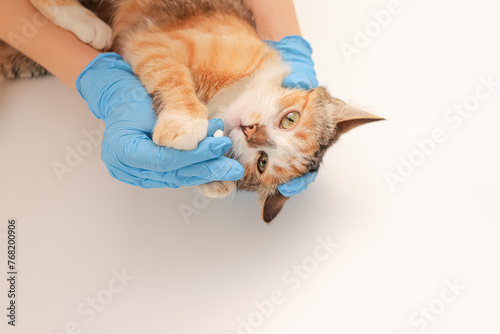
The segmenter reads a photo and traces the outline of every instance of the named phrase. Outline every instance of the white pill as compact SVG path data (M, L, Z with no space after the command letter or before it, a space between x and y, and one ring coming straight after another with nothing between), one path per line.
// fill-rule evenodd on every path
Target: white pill
M213 137L222 137L224 134L222 130L219 129L215 131L213 135Z

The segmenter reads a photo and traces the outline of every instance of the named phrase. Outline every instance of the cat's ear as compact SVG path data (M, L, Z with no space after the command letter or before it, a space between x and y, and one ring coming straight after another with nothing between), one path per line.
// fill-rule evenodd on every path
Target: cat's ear
M262 219L267 223L271 222L274 218L278 215L286 201L289 197L283 196L277 189L273 194L266 196L261 195L262 209Z
M372 122L377 121L384 120L384 118L376 116L372 114L360 109L344 103L338 108L335 116L335 120L337 127L338 134L341 135L358 126Z

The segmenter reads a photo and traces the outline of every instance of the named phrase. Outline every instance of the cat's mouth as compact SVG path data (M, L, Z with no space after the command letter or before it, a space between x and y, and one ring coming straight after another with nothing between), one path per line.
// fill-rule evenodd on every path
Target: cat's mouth
M245 148L241 146L246 144L244 144L245 138L245 136L239 128L234 128L227 133L227 137L231 139L233 145L230 148L224 155L225 156L232 159L239 161L238 157L239 157Z

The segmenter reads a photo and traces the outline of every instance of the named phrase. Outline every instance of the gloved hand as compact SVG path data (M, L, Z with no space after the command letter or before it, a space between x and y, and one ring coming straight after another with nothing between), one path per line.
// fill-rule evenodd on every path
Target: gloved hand
M299 88L307 90L317 87L318 85L314 68L314 63L311 57L312 53L312 49L309 43L299 35L284 37L280 42L272 41L266 41L266 43L278 51L283 60L289 64L291 68L291 74L283 79L282 83L283 87L292 88ZM317 172L312 172L281 185L278 188L282 195L289 197L300 193L307 188L309 184L313 182L317 176Z
M314 63L311 57L312 55L312 49L309 43L300 36L296 35L291 36L286 36L279 42L267 40L265 42L279 52L282 59L290 65L291 69L291 74L284 78L282 85L288 88L299 88L307 90L314 88L318 86L318 82L316 78L316 73L314 69Z
M133 73L131 67L116 53L105 53L97 56L83 71L76 80L76 88L96 117L106 121L101 156L111 175L116 179L128 184L149 188L192 186L219 180L237 180L245 174L243 168L237 161L221 156L233 145L228 137L213 138L213 134L218 129L223 129L223 122L219 119L210 121L206 140L201 141L194 151L180 151L169 148L156 146L150 138L156 122L156 117L152 107L152 100L139 80Z
M311 172L304 175L291 180L284 184L278 186L278 190L283 196L288 197L299 194L303 191L308 187L310 183L314 182L314 181L318 173L317 171L315 172Z

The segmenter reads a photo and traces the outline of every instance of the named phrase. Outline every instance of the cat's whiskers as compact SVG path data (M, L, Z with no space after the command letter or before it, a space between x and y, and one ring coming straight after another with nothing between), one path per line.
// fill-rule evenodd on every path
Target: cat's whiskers
M191 186L199 185L202 184L207 183L206 181L211 179L215 175L221 174L219 175L225 175L229 170L232 166L236 160L235 159L236 156L231 147L231 149L227 152L229 152L229 155L223 155L228 158L224 164L223 164L209 176L196 183L191 184ZM227 164L228 164L227 168L223 167Z
M228 211L229 213L232 207L233 201L236 194L236 191L233 191L231 195L229 206Z

